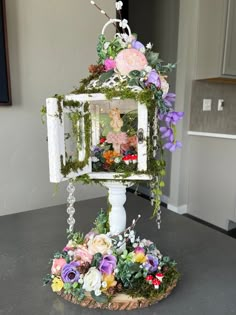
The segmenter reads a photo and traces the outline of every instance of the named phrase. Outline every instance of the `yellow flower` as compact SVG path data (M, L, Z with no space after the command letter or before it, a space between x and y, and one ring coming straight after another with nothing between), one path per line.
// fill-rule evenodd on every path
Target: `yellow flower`
M133 261L134 259L134 262L142 263L146 262L147 259L144 253L139 253L135 254Z
M64 286L64 284L60 277L55 277L52 282L51 287L53 292L57 292L61 291Z
M117 281L115 281L115 279L114 275L110 274L111 275L105 274L103 276L103 282L106 282L107 286L104 289L104 291L108 290L110 287L114 287L117 283Z

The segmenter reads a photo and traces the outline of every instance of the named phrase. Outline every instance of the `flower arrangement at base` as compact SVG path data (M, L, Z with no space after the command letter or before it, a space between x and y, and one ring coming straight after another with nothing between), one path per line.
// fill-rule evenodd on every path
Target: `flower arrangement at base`
M52 291L62 295L69 295L75 299L78 303L89 297L98 303L105 304L110 303L118 294L123 293L134 298L145 298L154 301L161 296L165 296L166 292L170 287L174 287L180 275L176 269L176 262L172 260L167 256L163 256L156 246L152 241L145 239L141 239L136 233L134 229L138 220L133 220L132 225L123 232L117 235L111 235L108 231L108 216L102 209L95 222L95 227L85 236L79 233L68 233L69 242L61 252L57 252L52 260L51 273L44 278L44 284L51 283Z

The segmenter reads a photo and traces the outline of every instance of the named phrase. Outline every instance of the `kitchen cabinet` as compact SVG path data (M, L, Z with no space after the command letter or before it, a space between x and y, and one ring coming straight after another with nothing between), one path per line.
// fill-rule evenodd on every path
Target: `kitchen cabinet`
M196 74L195 79L203 79L226 78L236 79L236 0L199 0L198 15L197 45L196 58Z

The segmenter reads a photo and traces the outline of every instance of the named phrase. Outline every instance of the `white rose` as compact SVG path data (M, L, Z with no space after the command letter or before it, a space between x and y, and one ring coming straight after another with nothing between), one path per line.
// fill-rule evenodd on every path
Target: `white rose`
M93 238L89 240L88 245L88 251L92 254L101 253L102 255L106 255L111 248L112 246L112 242L110 238L106 235L104 234L101 234L97 235Z
M83 289L84 289L89 292L94 291L95 291L99 290L101 286L102 276L100 272L95 268L97 267L91 267L87 273L85 274L84 279Z

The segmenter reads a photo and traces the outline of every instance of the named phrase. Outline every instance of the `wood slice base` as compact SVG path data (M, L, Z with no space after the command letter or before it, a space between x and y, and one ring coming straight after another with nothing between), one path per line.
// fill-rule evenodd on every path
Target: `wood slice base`
M112 299L109 303L99 303L94 300L90 295L85 297L82 301L78 301L76 298L69 294L69 295L64 294L63 291L56 293L66 300L75 304L78 304L83 307L91 308L95 309L96 308L100 309L117 310L131 310L140 308L144 308L148 307L153 304L157 303L168 296L172 291L175 287L177 283L177 281L176 280L173 284L168 287L165 293L159 295L155 298L149 299L140 297L138 298L132 298L132 297L125 294L120 293L116 295Z

